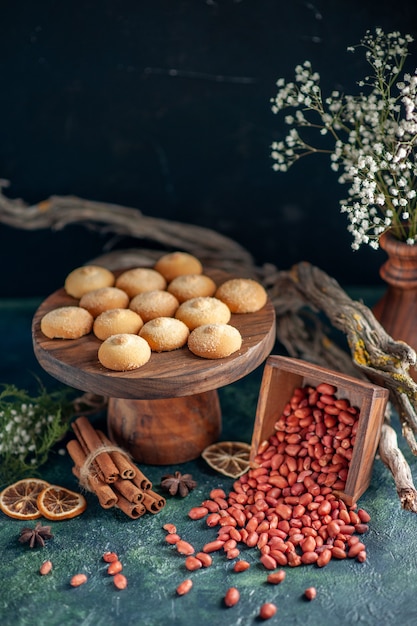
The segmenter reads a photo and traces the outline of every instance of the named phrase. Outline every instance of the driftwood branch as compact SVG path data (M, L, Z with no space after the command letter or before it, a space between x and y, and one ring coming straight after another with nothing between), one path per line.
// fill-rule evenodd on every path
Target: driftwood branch
M201 227L144 216L138 209L76 198L55 196L31 206L18 199L9 199L2 192L4 181L0 185L0 222L19 229L32 230L48 228L58 230L75 223L107 233L155 242L165 249L182 249L198 256L204 264L223 269L235 275L256 277L265 285L274 304L277 317L277 339L290 355L359 377L364 377L389 389L391 402L399 415L403 437L413 454L417 454L416 434L417 430L417 386L409 372L416 363L416 354L407 344L393 340L375 319L371 311L362 302L352 301L335 280L317 268L307 263L299 263L289 271L279 271L271 264L256 268L250 254L236 242L214 231ZM379 447L380 459L391 470L402 507L417 512L417 492L413 483L410 469L398 445L397 438L387 415ZM94 260L110 268L147 264L161 255L154 247L108 252ZM331 337L335 328L346 338L350 352L342 348ZM332 327L327 329L322 319L323 313Z
M402 507L406 510L417 512L417 493L414 486L410 469L401 451L398 446L397 436L395 431L389 424L384 423L382 429L379 447L379 452L381 460L391 472L393 476L396 488Z
M156 242L164 249L178 249L185 250L200 257L203 263L217 267L223 266L226 270L235 273L250 272L254 265L252 257L248 251L233 240L207 228L143 215L139 209L82 199L75 196L54 196L30 206L26 204L20 199L8 199L1 190L8 184L4 181L0 181L0 222L15 228L29 230L47 229L61 230L70 224L81 224L90 229L98 231L103 234L110 233L119 237L125 236L139 240ZM151 259L161 254L154 250L147 253Z

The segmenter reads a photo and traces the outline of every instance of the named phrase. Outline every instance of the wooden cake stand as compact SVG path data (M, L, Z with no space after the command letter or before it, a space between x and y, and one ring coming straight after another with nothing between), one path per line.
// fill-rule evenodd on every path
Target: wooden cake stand
M156 465L166 465L180 463L197 458L207 446L218 440L221 430L221 412L217 389L237 381L255 369L267 358L275 343L275 310L270 300L259 312L247 314L233 314L229 323L239 330L243 339L241 349L230 357L212 360L195 356L185 347L171 352L153 353L148 363L134 371L118 372L105 369L98 360L97 353L101 342L92 333L76 340L48 339L40 329L40 321L47 312L58 307L78 304L78 300L68 296L63 288L50 295L40 306L33 317L32 330L34 353L42 368L58 380L69 386L109 398L107 415L108 433L113 442L127 450L137 462ZM206 270L218 286L231 277L220 270Z

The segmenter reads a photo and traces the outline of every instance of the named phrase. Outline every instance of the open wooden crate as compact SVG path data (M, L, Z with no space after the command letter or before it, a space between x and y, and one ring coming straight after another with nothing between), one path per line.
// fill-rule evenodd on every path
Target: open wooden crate
M250 460L251 467L256 467L255 459L260 444L275 432L274 425L281 416L285 406L292 397L294 389L308 385L316 387L321 383L328 383L337 387L336 397L349 400L350 404L358 408L360 412L358 428L344 491L335 493L349 505L355 503L368 487L370 482L373 463L379 440L386 406L389 394L388 390L371 383L293 358L270 355L266 361L259 395L251 447Z

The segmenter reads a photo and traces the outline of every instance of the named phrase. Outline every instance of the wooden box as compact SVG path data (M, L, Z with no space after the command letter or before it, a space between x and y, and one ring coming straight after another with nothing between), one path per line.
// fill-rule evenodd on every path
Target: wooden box
M255 459L260 444L275 432L274 425L281 416L284 408L291 398L295 388L310 385L315 387L324 382L337 387L336 398L345 398L360 411L357 433L344 490L336 493L349 505L355 503L368 487L370 482L373 463L379 440L386 406L389 394L388 390L371 383L293 358L270 355L266 361L259 396L251 445L250 462L251 467L256 467Z

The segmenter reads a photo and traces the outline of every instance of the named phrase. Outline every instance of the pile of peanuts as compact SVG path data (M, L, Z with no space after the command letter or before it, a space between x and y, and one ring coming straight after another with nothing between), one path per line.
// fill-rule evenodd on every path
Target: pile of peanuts
M228 496L222 488L213 489L205 501L189 510L188 515L192 520L204 520L209 528L218 527L217 538L205 544L199 552L188 542L178 534L176 526L170 523L164 525L166 542L176 547L178 553L185 556L185 568L191 572L213 565L211 553L221 552L230 560L234 560L233 571L237 573L246 571L251 564L240 556L240 545L258 549L261 563L268 572L266 582L273 585L282 584L286 575L282 567L316 564L320 568L325 566L333 559L355 558L360 562L366 561L366 547L359 537L368 530L369 514L355 504L348 506L334 491L344 492L359 421L359 410L351 405L347 399L337 399L337 387L322 382L316 387L309 385L296 389L275 424L274 434L260 444L255 460L257 466L236 480ZM224 592L223 601L224 607L232 607L240 601L240 593L237 587L231 587ZM267 601L259 609L258 618L265 620L274 616L277 610L276 604ZM189 593L193 587L193 579L187 578L180 583L176 590L179 596ZM318 593L313 586L303 592L304 599L312 601Z
M212 490L209 498L189 511L189 517L194 520L205 518L208 527L219 527L217 539L203 546L202 553L209 553L221 549L229 560L240 556L239 544L259 549L261 562L268 571L287 565L293 567L303 564L316 564L319 568L327 565L331 559L355 558L360 562L366 561L366 548L359 536L368 530L369 514L355 504L348 507L343 500L334 494L333 490L344 491L359 420L359 411L346 399L336 398L337 387L323 382L316 387L307 385L296 389L275 425L275 432L260 445L256 458L257 469L251 469L233 483L233 489L228 495L221 489Z

